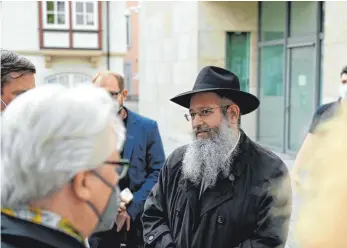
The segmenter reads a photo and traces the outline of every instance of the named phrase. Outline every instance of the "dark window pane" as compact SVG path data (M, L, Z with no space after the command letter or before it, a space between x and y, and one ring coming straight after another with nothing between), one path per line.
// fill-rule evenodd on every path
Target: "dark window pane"
M131 44L130 45L131 41L131 28L130 17L128 14L126 17L126 36L127 46L130 46Z
M295 36L299 36L314 35L316 32L316 24L317 2L314 1L310 2L303 1L297 2L292 1L290 5L290 35L291 37Z
M65 14L59 14L57 15L58 19L57 17L58 23L59 24L65 24Z
M94 4L89 2L87 2L86 5L86 9L87 13L94 13Z
M83 2L76 2L76 12L83 13Z
M321 6L321 14L320 12L321 17L320 28L320 32L324 32L324 25L325 21L324 23L325 17L325 2L321 2L319 3Z
M249 92L249 63L250 65L249 56L250 52L249 51L250 47L249 40L249 33L233 33L231 34L229 33L227 48L227 59L228 69L234 73L239 77L240 85L241 90Z
M47 22L48 24L52 24L56 23L53 21L55 20L54 16L55 18L54 14L47 14Z
M284 114L283 77L284 50L282 45L278 45L276 46L268 46L261 48L260 81L260 100L261 104L260 106L259 139L261 142L271 146L282 147L283 145L284 119Z
M77 14L76 17L76 24L79 25L84 25L84 15L82 14Z
M46 6L47 10L50 11L54 11L54 2L52 1L47 1Z
M65 10L65 2L58 1L57 4L57 10L60 12L64 12Z
M284 36L285 22L285 2L273 2L268 1L266 2L261 2L261 35L262 41L267 41L271 40L282 39Z

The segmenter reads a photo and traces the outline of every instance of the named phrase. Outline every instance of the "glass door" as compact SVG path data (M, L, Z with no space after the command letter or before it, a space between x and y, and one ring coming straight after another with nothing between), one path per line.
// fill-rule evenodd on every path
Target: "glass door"
M240 84L240 89L244 91L249 92L249 74L250 52L250 33L246 32L238 33L228 33L227 38L227 46L226 63L227 69L231 71L236 74L239 78Z
M289 94L288 99L289 101L288 106L288 120L287 149L294 152L298 151L306 135L316 106L315 99L318 82L315 82L315 47L313 43L312 46L293 47L288 49L289 61L289 88L288 92Z

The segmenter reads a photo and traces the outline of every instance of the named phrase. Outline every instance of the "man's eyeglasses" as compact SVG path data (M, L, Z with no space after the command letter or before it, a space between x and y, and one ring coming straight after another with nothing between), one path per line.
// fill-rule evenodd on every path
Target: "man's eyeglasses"
M109 95L110 94L112 98L118 98L118 96L123 92L121 91L118 92L114 91L109 91Z
M114 165L117 173L118 173L119 177L119 179L121 179L125 177L127 173L128 169L130 166L129 161L125 159L121 159L120 161L105 161L104 164L113 165Z
M200 117L204 117L208 116L213 113L212 109L223 108L227 108L231 105L227 105L223 106L220 106L212 108L205 108L200 110L196 112L191 111L190 113L184 115L184 116L188 122L189 121L190 121L195 119L196 115L199 115Z

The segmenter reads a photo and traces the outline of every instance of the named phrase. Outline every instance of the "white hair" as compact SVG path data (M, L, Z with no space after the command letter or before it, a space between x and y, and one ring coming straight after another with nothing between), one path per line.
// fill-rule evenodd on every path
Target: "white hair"
M80 84L70 87L55 84L53 85L42 85L19 96L8 106L1 117L2 124L1 149L1 198L3 207L14 207L39 200L58 190L65 184L71 181L78 172L92 170L101 165L116 149L121 150L125 137L125 129L123 123L116 113L117 104L104 89L95 86L91 84L85 85Z

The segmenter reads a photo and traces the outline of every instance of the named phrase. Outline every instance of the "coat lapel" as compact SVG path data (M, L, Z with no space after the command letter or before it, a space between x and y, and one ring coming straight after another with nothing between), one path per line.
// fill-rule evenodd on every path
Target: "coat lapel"
M247 166L247 158L245 155L249 144L249 140L247 136L241 131L241 137L239 145L239 153L235 159L235 162L231 165L232 167L230 175L228 178L219 178L217 182L215 187L209 188L202 194L201 201L201 205L200 218L207 212L222 204L224 202L232 198L234 195L235 186L237 182Z
M124 146L124 150L123 154L124 158L130 161L134 146L134 140L136 136L137 129L136 128L136 117L133 112L132 112L127 109L126 108L128 115L127 119L126 132L126 140Z

